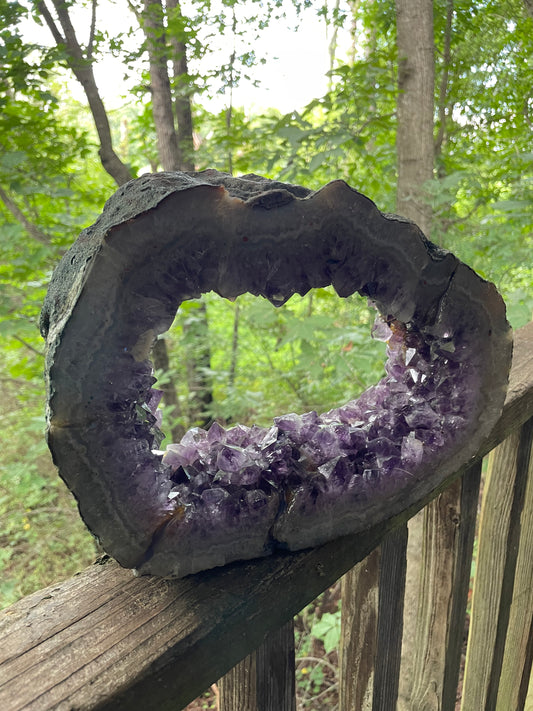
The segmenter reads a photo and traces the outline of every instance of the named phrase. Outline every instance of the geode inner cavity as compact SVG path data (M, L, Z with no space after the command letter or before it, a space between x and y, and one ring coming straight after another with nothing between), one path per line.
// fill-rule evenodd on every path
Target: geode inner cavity
M181 576L237 560L263 556L277 548L302 549L379 524L429 494L473 456L502 411L513 345L502 299L494 287L451 254L430 243L415 225L396 216L383 215L370 200L338 180L315 192L252 175L236 178L212 170L197 174L165 173L144 176L123 186L110 198L96 223L83 232L55 270L42 313L42 331L47 340L48 442L59 472L76 497L84 521L109 553L125 566L156 575ZM342 298L359 291L379 309L373 335L387 342L386 376L358 399L324 413L287 414L276 418L270 428L212 425L208 432L195 428L161 454L158 450L160 417L149 352L156 337L168 329L181 302L211 290L229 299L247 292L267 298L278 307L294 295L331 284Z

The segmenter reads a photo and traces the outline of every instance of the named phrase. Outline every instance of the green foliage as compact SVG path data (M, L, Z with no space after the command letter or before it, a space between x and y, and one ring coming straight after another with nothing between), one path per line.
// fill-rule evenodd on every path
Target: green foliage
M341 621L339 612L333 613L325 612L319 620L314 623L311 629L311 633L314 638L321 640L326 654L328 654L338 648L341 634Z
M21 356L25 349L22 345L17 352L7 352L7 370L10 377L1 376L4 404L1 417L2 437L2 461L0 467L0 607L10 604L20 597L87 566L95 556L96 549L92 538L83 526L73 499L55 473L43 437L44 420L41 401L37 389L36 361L41 361L35 354ZM42 360L39 365L42 371Z
M0 349L0 376L5 402L2 435L3 458L0 485L0 605L88 564L95 553L94 543L81 524L74 503L52 467L44 442L43 345L37 331L37 318L51 270L82 228L92 222L115 187L99 163L95 130L88 109L75 100L63 76L64 54L24 40L20 22L29 18L26 6L14 0L0 0ZM282 3L195 0L166 16L167 42L173 37L186 44L190 75L172 81L176 95L194 95L196 165L243 173L253 172L317 188L339 177L373 198L381 210L394 211L396 176L396 88L395 9L392 0L352 3L353 19L342 5L333 10L322 3L296 2L297 11L314 11L333 27L354 26L350 57L332 63L329 90L304 107L282 115L275 107L259 114L231 105L231 89L253 75L253 66L265 60L255 39L270 22L285 11ZM530 148L533 130L533 24L520 0L485 0L476 4L455 0L450 36L446 24L448 0L435 2L436 85L435 138L436 172L426 190L434 215L431 237L495 282L507 299L509 319L515 328L530 320L533 312L533 154ZM326 410L354 397L382 374L383 346L368 339L374 314L358 296L339 300L330 289L318 289L279 308L245 295L233 303L206 294L208 360L201 373L214 387L207 414L223 422L266 423L278 412ZM109 114L117 151L135 173L157 168L158 158L144 56L133 15L117 32L97 28L94 38L94 57L112 55L123 63L125 76L136 77L137 85L124 108ZM175 381L181 410L177 422L185 428L197 423L190 404L187 364L197 347L198 303L184 304L169 334L171 367L164 377ZM325 613L306 628L329 661L338 631L338 613ZM309 700L331 674L326 663L304 662L299 679ZM219 92L224 96L224 109L212 110L205 99ZM165 413L167 429L174 424Z
M298 615L295 622L296 660L296 677L298 701L302 708L314 711L321 711L336 707L338 690L338 653L341 634L341 614L338 600L339 590L334 587L327 591Z
M287 161L282 173L284 178L316 187L329 181L332 176L341 177L351 184L355 184L362 191L374 196L382 209L391 210L393 206L396 175L394 145L395 137L395 68L392 55L377 51L370 59L357 60L350 65L341 65L331 70L332 88L324 97L314 100L301 112L282 117L275 128L275 133L282 139L281 150Z
M442 133L442 145L437 155L437 179L427 189L434 210L434 240L453 250L488 278L494 280L508 301L510 321L516 327L531 319L531 288L532 280L531 261L533 210L533 155L531 151L532 123L530 117L532 102L530 88L533 82L533 21L527 17L523 2L492 0L474 5L466 1L455 3L448 63L444 55L444 19L446 15L446 2L435 12L437 29L437 107L439 111L437 130Z
M231 303L210 294L206 298L209 332L209 348L211 355L209 375L212 379L214 396L210 413L212 418L226 423L235 422L267 424L275 414L288 411L327 410L357 396L362 390L381 376L384 357L384 344L370 341L369 334L375 313L357 296L341 299L330 288L314 290L304 297L293 296L283 308L276 308L266 301L245 295ZM195 318L194 302L189 302L181 308L168 336L172 347L170 375L178 385L178 393L184 414L187 408L186 364L180 355L189 348L189 335L183 325ZM235 343L235 319L238 307L238 335ZM236 374L232 377L232 364L236 361ZM190 427L185 416L179 423ZM276 395L274 404L271 395L274 391Z

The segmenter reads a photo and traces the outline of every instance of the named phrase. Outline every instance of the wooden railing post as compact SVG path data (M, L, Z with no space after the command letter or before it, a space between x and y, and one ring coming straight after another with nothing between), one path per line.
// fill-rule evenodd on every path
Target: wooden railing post
M263 644L234 667L219 682L219 711L296 711L295 686L295 653L293 620L267 635Z
M403 598L405 586L407 536L407 525L403 524L388 535L381 545L344 577L342 587L342 613L340 665L340 688L339 711L360 711L364 710L385 711L395 708L397 698L401 653L403 610Z
M462 710L478 709L485 711L520 709L519 705L497 705L500 677L502 673L506 638L509 628L511 605L515 586L522 514L526 500L526 487L530 462L533 433L533 418L513 433L490 454L481 515L477 567L473 593L472 614L467 654L462 703ZM504 692L509 699L520 691L524 677L529 675L531 662L527 628L524 645L513 650L513 666L520 681L517 689ZM529 603L529 628L532 614L530 591L528 599L515 600L520 606ZM515 612L513 625L519 624L520 616ZM520 630L515 628L512 632L515 639L520 636ZM531 569L530 562L525 570L526 576ZM532 512L526 512L527 519ZM531 588L531 578L527 586ZM523 573L519 571L519 580Z
M398 695L403 625L403 609L406 573L406 556L408 533L407 522L390 533L384 540L381 546L380 574L378 604L378 630L373 692L373 711L389 711L396 708Z
M409 709L413 711L422 711L429 708L454 711L455 707L466 614L482 463L480 459L464 475L425 508L422 569L415 646L410 652L414 655L414 668L411 698Z
M533 658L533 460L532 445L533 420L531 420L529 430L523 430L523 438L529 437L529 463L524 503L520 521L520 537L513 594L502 666L496 709L503 711L507 709L523 709L527 696Z
M370 711L372 702L372 689L376 649L380 548L378 547L362 561L345 574L341 580L341 635L339 655L339 711Z

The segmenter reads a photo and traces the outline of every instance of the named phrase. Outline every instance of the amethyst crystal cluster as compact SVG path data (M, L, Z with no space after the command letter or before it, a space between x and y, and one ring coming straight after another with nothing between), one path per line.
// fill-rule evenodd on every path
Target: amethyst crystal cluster
M320 415L313 411L300 415L292 413L275 418L271 428L236 426L226 430L215 422L208 431L196 427L187 432L180 443L168 445L161 461L169 467L172 486L169 496L179 520L181 538L190 525L196 535L199 530L233 531L243 519L263 529L258 555L280 546L302 548L353 531L357 524L354 514L362 504L370 512L373 502L402 490L424 466L433 465L447 445L461 437L473 409L478 385L477 376L464 361L443 357L440 346L430 347L417 332L409 332L399 323L388 324L378 315L373 332L374 337L387 342L386 376L357 399Z
M502 410L511 353L511 341L504 306L495 289L451 255L430 244L415 226L397 217L383 216L370 201L339 181L316 193L249 175L238 179L211 171L199 175L169 174L146 176L125 186L109 201L100 220L84 233L56 270L43 311L43 333L47 336L48 440L59 471L76 496L86 524L120 563L144 573L176 577L236 560L263 556L277 548L300 549L375 525L427 496L475 453ZM358 399L325 413L290 414L276 417L270 428L212 425L208 431L196 428L160 453L161 420L149 355L154 338L168 328L180 303L211 288L229 299L247 291L282 305L291 295L331 283L341 297L358 291L379 309L372 335L387 342L386 376Z

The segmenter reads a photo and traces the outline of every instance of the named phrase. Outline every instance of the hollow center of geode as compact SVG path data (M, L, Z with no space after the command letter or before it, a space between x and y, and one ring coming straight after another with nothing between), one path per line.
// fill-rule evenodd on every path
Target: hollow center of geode
M475 375L462 360L448 334L434 342L427 336L392 319L384 320L379 314L372 330L373 338L387 342L386 376L356 399L322 414L312 411L300 415L292 413L275 418L271 427L235 425L226 429L216 422L207 430L195 428L188 431L179 443L168 444L165 453L158 453L167 469L170 480L167 509L180 517L201 513L210 516L226 516L236 506L257 510L267 505L273 489L282 495L281 506L288 506L295 492L306 491L311 501L318 496L354 495L362 497L377 487L384 487L392 480L397 484L409 478L450 441L457 439L471 414L476 390ZM146 404L155 429L162 423L157 408L162 392L153 389Z

